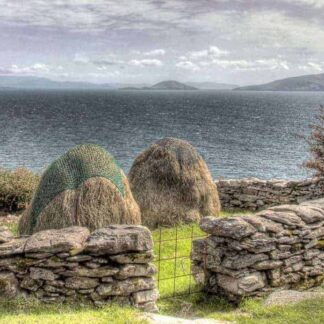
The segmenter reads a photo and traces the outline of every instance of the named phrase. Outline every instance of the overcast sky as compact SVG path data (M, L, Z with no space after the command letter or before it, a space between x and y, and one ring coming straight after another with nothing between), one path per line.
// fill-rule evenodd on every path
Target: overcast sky
M48 77L57 80L81 80L95 82L146 82L151 83L169 79L175 79L181 81L210 81L239 84L261 83L284 77L324 72L324 0L110 0L0 0L0 75L30 75Z

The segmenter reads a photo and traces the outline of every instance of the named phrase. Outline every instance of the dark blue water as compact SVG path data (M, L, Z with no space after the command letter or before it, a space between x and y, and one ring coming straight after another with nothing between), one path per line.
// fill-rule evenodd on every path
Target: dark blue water
M262 178L301 178L307 175L300 166L307 157L307 147L303 141L296 139L295 133L305 133L316 111L324 101L324 93L219 92L211 91L178 92L114 91L104 92L56 91L0 91L0 167L13 168L24 166L36 170L42 170L52 161L74 145L88 142L100 144L111 152L127 172L136 156L151 143L162 137L171 136L189 140L205 159L214 177L236 178L254 176Z

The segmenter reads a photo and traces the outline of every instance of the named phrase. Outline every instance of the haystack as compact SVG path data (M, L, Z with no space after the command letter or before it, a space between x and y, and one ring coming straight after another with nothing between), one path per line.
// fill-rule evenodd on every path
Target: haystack
M87 227L91 230L113 224L140 224L141 220L139 208L133 197L126 177L112 156L102 148L96 145L88 144L75 147L53 162L43 175L31 203L24 213L19 223L19 234L28 234L47 229L56 229L76 225Z
M138 156L135 160L129 173L129 180L131 189L135 199L140 206L143 226L144 225L154 228L160 225L165 226L171 226L177 224L198 221L202 216L211 215L217 216L220 211L220 204L217 189L206 164L202 158L191 144L185 141L173 138L166 138L156 142Z

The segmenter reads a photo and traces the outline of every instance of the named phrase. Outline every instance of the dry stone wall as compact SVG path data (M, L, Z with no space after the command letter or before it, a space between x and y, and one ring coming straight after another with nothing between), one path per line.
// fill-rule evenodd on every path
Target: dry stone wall
M99 229L90 234L89 229L82 227L72 227L56 230L47 230L36 233L29 237L21 237L17 238L5 227L0 228L0 296L7 298L12 298L20 294L31 295L44 301L52 303L73 300L90 300L98 305L112 301L124 304L133 305L148 311L155 311L158 294L153 276L157 273L155 267L150 263L153 258L153 243L150 231L146 227L138 226L118 225Z
M193 241L192 260L193 273L197 273L196 280L203 284L208 292L226 296L229 300L238 301L245 296L260 296L279 288L307 288L322 283L324 276L324 198L296 205L283 205L271 208L260 212L255 215L250 215L222 218L206 217L201 220L200 228L210 235L206 238Z
M246 178L248 179L228 180L220 180L216 182L221 202L222 208L226 210L239 209L256 211L277 205L286 204L297 204L311 199L324 198L324 179L316 178L297 181L278 180L274 179L270 180L262 180L255 178Z

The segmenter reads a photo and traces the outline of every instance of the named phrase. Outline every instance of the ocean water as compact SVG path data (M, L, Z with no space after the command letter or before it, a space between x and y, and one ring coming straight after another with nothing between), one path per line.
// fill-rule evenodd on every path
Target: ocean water
M0 95L0 167L13 168L24 166L37 171L42 171L48 164L74 145L85 143L96 143L108 149L127 173L134 158L151 143L165 136L176 137L190 141L205 159L214 178L234 178L249 177L298 179L310 175L300 166L308 156L306 144L295 135L309 132L308 127L320 105L324 103L324 93L247 92L225 91L183 91L178 92L156 91L31 91L1 90Z

